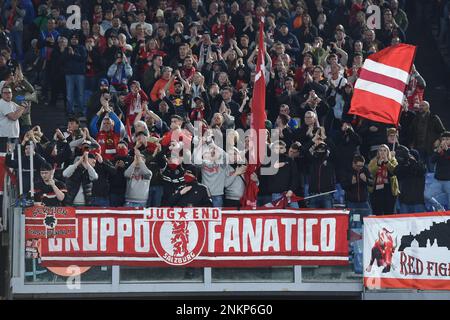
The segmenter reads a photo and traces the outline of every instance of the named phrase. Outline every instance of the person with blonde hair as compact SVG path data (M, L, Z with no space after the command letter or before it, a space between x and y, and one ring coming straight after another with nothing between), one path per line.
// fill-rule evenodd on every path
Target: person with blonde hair
M398 163L386 144L381 144L378 149L377 154L369 163L368 168L374 180L373 185L369 187L370 199L374 215L382 215L395 213L395 205L397 197L400 193L398 181L395 175L395 169Z

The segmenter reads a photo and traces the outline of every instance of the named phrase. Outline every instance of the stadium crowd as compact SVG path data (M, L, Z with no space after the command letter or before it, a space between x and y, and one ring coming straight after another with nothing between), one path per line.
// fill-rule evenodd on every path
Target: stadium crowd
M424 97L427 82L413 66L398 128L348 114L355 83L365 59L371 54L398 43L408 43L408 18L403 0L257 0L219 1L193 0L179 1L115 0L73 1L5 0L1 9L0 54L0 138L18 139L23 149L22 158L24 193L30 192L30 157L33 153L34 201L49 206L199 206L238 207L245 190L248 153L253 146L241 134L250 127L252 94L256 67L258 27L261 17L265 18L265 62L267 130L272 132L267 139L268 154L277 156L274 175L255 173L251 177L259 186L258 204L263 205L284 196L317 196L305 201L290 201L290 207L330 208L339 203L351 209L361 209L376 215L427 211L426 204L438 209L450 203L450 134ZM59 99L63 99L68 121L66 126L55 126L53 136L44 136L40 127L52 125L52 118L46 124L33 122L30 108L56 109ZM366 7L372 3L381 7L381 29L373 30L367 27ZM69 17L65 10L71 3L81 6L81 29L71 30L67 28ZM6 165L17 170L19 154L9 144ZM434 172L434 181L426 186L425 179L429 172ZM436 196L445 193L447 203L438 203Z

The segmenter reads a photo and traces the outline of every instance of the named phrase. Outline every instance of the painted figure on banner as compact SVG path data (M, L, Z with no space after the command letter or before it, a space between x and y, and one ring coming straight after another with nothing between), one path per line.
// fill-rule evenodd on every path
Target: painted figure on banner
M393 231L388 231L385 227L382 230L378 232L378 238L372 248L371 253L371 259L366 271L370 273L373 265L376 260L378 267L383 267L382 273L386 273L390 271L392 266L393 269L394 267L392 264L392 257L397 247L397 239L394 240L392 236Z

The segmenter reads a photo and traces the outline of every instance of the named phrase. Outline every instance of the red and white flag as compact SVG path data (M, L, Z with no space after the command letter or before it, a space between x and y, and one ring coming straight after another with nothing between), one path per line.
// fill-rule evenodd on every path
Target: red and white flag
M356 82L353 96L349 113L360 116L364 118L379 122L397 125L399 120L401 109L405 95L405 91L409 81L410 71L412 67L417 47L405 44L393 45L369 56L365 61L361 71L360 76Z
M260 149L265 146L265 122L267 118L265 110L266 101L265 62L264 31L264 22L260 20L259 31L259 39L257 63L256 68L256 72L251 109L251 127L254 131L250 136L251 145L253 145L252 153L250 151L250 162L245 173L244 177L246 184L246 189L242 198L241 199L241 205L244 207L256 207L256 200L258 192L258 188L255 181L251 180L251 175L260 167L262 159L261 158L261 154L265 154Z

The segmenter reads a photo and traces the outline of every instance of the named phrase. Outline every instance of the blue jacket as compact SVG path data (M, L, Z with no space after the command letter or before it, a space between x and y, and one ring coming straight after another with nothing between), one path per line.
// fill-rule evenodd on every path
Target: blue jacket
M86 72L87 56L87 52L86 48L80 45L74 46L74 55L70 55L67 48L64 53L65 65L65 74L68 75L80 75L80 74L84 75Z

